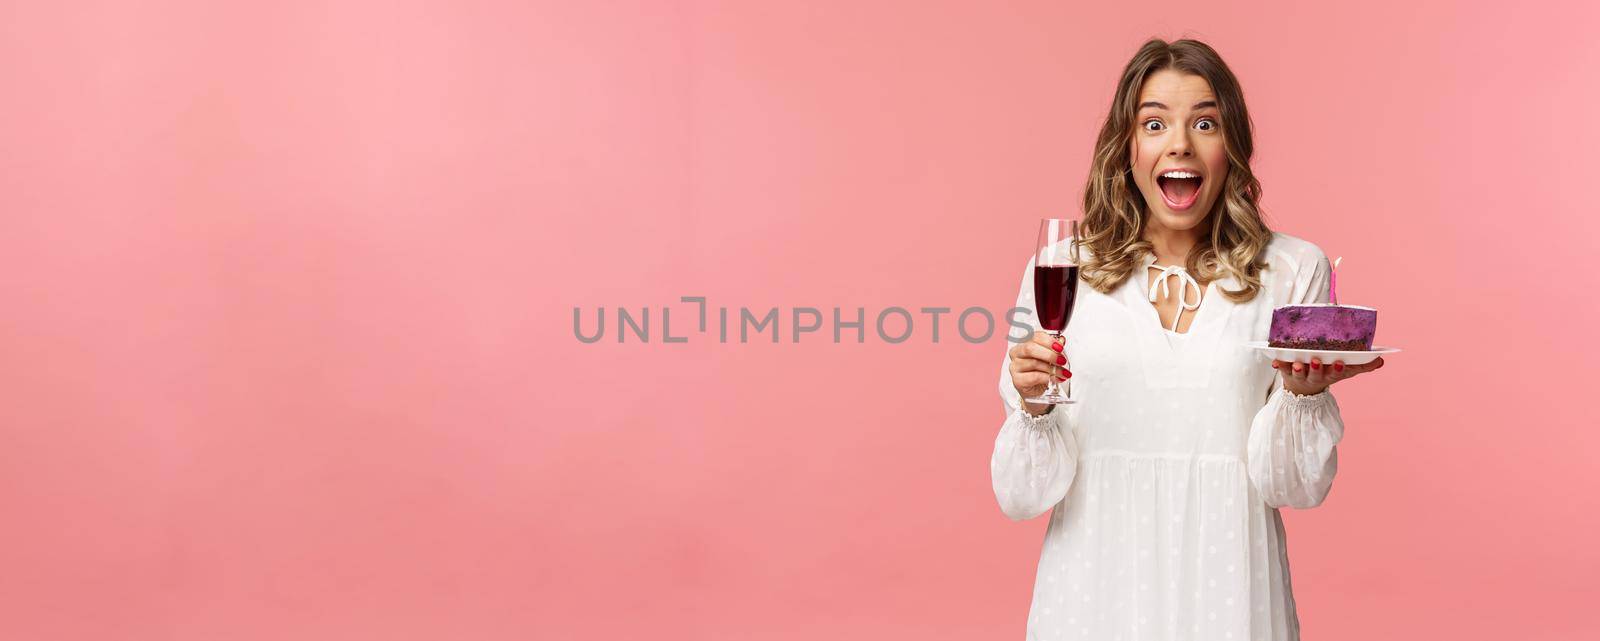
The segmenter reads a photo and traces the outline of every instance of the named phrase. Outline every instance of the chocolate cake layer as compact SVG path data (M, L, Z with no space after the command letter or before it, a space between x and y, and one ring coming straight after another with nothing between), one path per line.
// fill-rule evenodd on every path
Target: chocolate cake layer
M1280 348L1301 349L1325 351L1369 351L1371 346L1359 341L1309 340L1311 341L1290 341L1284 342L1268 341L1271 347Z

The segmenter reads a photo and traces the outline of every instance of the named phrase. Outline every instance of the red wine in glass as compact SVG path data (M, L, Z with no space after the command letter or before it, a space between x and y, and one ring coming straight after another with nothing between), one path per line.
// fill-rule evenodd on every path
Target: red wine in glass
M1038 318L1042 329L1058 335L1063 332L1070 318L1077 291L1079 267L1075 265L1036 266L1034 268L1034 287Z
M1041 328L1054 336L1059 342L1070 319L1078 290L1079 270L1073 243L1078 234L1078 220L1045 219L1041 221L1036 247L1033 278L1035 309ZM1058 387L1055 380L1059 374L1059 366L1053 366L1046 391L1041 395L1025 399L1028 403L1043 404L1069 404L1074 403Z

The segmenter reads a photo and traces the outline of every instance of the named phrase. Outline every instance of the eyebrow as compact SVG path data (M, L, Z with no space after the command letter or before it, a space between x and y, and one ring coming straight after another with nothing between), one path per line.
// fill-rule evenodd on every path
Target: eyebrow
M1137 109L1141 110L1147 108L1155 108L1165 110L1169 109L1165 104L1153 101L1147 101L1140 104ZM1213 108L1217 107L1217 102L1208 100L1197 103L1192 107L1192 110L1198 110L1206 108Z

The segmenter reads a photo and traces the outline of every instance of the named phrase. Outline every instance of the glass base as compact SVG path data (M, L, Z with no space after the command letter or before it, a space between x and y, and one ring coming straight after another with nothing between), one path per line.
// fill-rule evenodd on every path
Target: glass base
M1064 394L1058 393L1048 393L1033 397L1024 399L1027 403L1054 405L1074 404L1076 401L1070 399Z

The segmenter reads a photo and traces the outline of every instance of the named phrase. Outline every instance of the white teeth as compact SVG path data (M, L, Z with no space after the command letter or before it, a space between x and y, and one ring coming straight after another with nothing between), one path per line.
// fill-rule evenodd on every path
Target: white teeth
M1160 177L1181 178L1185 179L1190 178L1199 178L1200 176L1194 173L1180 170L1173 170L1162 173Z

